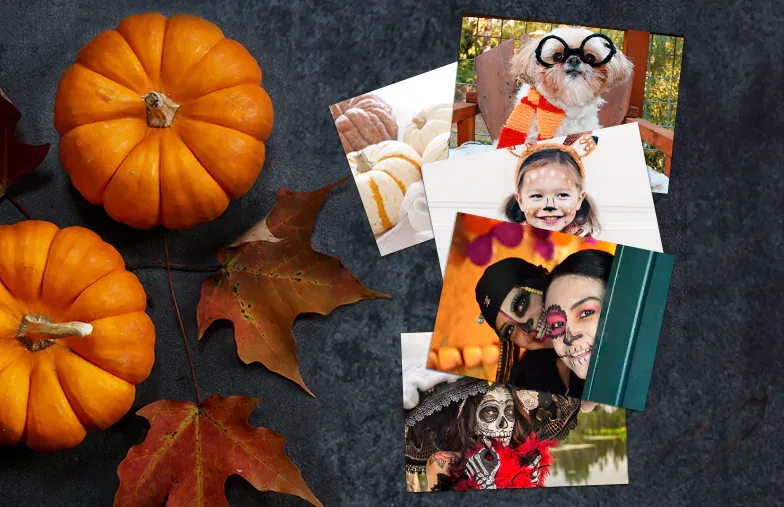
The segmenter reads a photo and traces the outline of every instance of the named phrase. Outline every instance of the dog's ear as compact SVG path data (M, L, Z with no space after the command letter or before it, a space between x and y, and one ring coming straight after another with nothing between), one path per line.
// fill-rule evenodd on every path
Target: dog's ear
M521 80L522 82L531 86L535 86L536 82L536 63L535 51L540 39L529 39L522 44L518 52L511 57L510 64L510 70L513 76Z
M631 77L633 69L633 63L621 52L619 50L607 64L607 79L606 88L611 88L622 83Z

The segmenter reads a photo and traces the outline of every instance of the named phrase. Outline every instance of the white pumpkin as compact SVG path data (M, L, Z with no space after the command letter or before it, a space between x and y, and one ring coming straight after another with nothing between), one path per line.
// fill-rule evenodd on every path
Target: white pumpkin
M422 163L423 165L428 163L448 159L450 132L445 132L434 137L426 147L422 155Z
M413 148L403 142L395 141L386 141L367 147L360 151L351 153L347 156L367 215L374 234L378 235L397 225L399 212L407 189L411 184L421 180L421 158Z
M403 140L417 151L421 156L428 145L436 136L450 131L452 122L453 104L449 103L443 103L426 107L413 117L411 123L405 129Z

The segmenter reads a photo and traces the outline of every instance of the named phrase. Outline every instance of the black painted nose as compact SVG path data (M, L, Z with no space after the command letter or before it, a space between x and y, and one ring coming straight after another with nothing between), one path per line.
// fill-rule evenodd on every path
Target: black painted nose
M572 68L576 68L581 64L581 60L577 56L573 55L567 59L566 63L568 67Z
M565 345L569 346L575 341L583 336L582 334L574 335L570 334L572 333L567 332L565 337L564 339L564 343Z
M502 415L501 419L499 423L499 428L504 429L507 427L507 422L505 416Z

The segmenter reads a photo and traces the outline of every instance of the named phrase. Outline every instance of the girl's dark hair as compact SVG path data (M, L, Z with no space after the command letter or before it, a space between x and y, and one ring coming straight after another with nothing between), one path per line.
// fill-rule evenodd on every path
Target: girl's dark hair
M478 407L485 393L467 398L455 424L448 428L445 434L446 448L453 451L461 452L477 445L479 441L476 437L476 418ZM517 389L512 386L501 386L492 388L505 388L510 390L515 408L515 424L509 446L519 445L524 442L532 430L532 423L529 415L516 393Z
M571 176L577 183L578 188L584 189L585 183L578 163L570 153L556 149L545 149L534 153L525 159L517 171L517 186L518 192L522 185L524 174L529 170L538 168L547 164L556 163L569 170ZM584 199L575 216L573 223L581 226L586 225L596 232L600 229L596 207L591 198L586 194ZM525 216L513 193L506 201L503 210L506 219L512 222L519 223L525 223Z
M588 249L576 252L570 255L551 271L551 282L560 276L567 275L579 275L601 280L605 285L609 279L614 257L612 254L604 251Z

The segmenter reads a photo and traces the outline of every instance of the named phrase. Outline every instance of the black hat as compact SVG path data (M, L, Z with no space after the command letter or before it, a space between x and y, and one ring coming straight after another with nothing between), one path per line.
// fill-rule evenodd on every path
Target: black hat
M476 299L481 311L480 324L482 319L495 328L495 321L503 301L511 290L516 286L520 286L542 292L546 289L548 272L543 266L536 266L520 258L508 258L490 265L476 284Z

